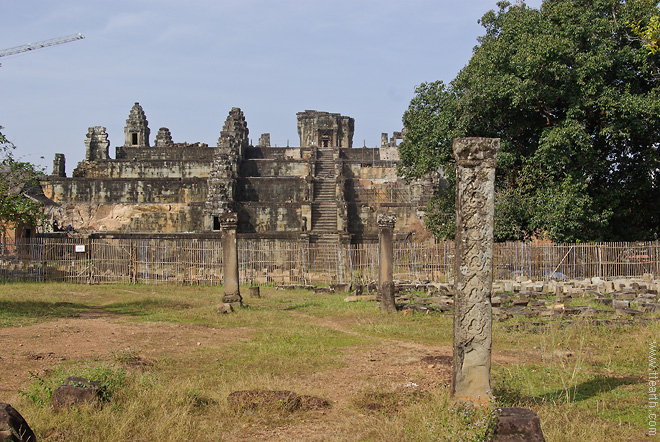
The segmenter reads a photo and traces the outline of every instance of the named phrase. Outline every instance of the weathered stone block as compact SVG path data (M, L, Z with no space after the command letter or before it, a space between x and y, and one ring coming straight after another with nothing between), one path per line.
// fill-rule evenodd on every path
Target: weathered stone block
M259 298L261 297L260 292L260 287L256 286L257 287L250 287L249 290L249 295L252 297Z
M492 442L545 442L538 416L533 410L524 408L512 408L500 408L493 433Z
M71 376L66 379L65 383L54 390L51 399L51 406L56 409L73 406L85 403L99 403L101 398L100 381L90 381L84 378Z
M334 290L336 292L350 292L351 288L351 284L349 283L333 283L335 284L330 284L330 288Z
M9 403L0 403L0 442L35 442L37 441L36 437L25 420L18 411L16 411Z

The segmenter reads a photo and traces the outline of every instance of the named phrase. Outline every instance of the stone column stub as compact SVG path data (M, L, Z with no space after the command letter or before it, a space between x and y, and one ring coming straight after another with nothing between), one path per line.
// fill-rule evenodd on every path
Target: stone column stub
M381 309L383 313L396 313L396 308L393 281L393 230L397 219L396 215L390 214L379 214L377 217L377 222L379 229L379 269L378 292L381 304Z
M478 403L487 403L492 396L490 382L492 338L492 310L490 302L493 277L494 207L494 189L495 171L500 139L474 137L454 139L453 146L456 163L456 215L454 281L455 291L454 310L452 395L455 399Z
M231 304L233 307L242 306L242 298L240 294L239 280L239 269L237 243L237 234L238 216L236 212L224 212L220 218L220 222L222 234L223 272L223 279L224 291L222 301L227 304Z

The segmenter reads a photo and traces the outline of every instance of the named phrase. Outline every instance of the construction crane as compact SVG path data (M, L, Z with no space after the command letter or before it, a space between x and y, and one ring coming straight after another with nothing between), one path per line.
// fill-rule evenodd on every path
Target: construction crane
M78 33L37 42L5 49L0 51L0 57L4 57L13 55L28 51L40 49L52 46L66 43L86 38L82 34Z

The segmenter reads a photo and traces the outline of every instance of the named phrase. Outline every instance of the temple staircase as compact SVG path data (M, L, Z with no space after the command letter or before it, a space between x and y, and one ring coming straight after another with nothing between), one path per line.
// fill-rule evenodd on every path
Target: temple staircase
M324 233L337 232L337 203L336 188L335 165L332 148L324 149L318 148L317 155L314 183L314 197L312 205L312 233Z

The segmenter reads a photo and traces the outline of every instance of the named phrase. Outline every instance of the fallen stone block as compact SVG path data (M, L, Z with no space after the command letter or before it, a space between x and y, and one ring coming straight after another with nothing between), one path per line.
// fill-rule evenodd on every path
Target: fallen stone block
M495 427L493 431L493 435L492 442L546 442L542 432L538 415L532 409L508 407L499 409L497 414Z
M632 300L636 298L636 293L632 292L616 292L612 294L615 299L622 300Z
M231 304L230 303L227 303L220 305L217 310L217 313L220 314L225 314L233 312L234 310Z
M252 297L256 298L260 298L261 297L260 292L260 287L258 286L252 286L254 287L249 287L249 295Z
M330 284L330 288L334 290L336 292L350 292L351 290L351 284L349 283L336 283L334 284Z
M353 295L345 298L344 301L347 302L369 301L376 301L378 296L374 295L361 295L359 296Z
M51 397L51 406L56 409L68 407L86 403L100 403L102 392L100 386L100 381L90 381L84 378L79 377L69 376L66 380L64 384L55 389Z
M35 442L37 441L36 437L21 414L13 408L10 404L0 402L0 442Z
M612 305L614 310L621 309L625 309L630 308L630 301L627 300L615 299L612 301Z
M333 289L330 287L317 287L313 289L314 293L334 293L334 289Z

